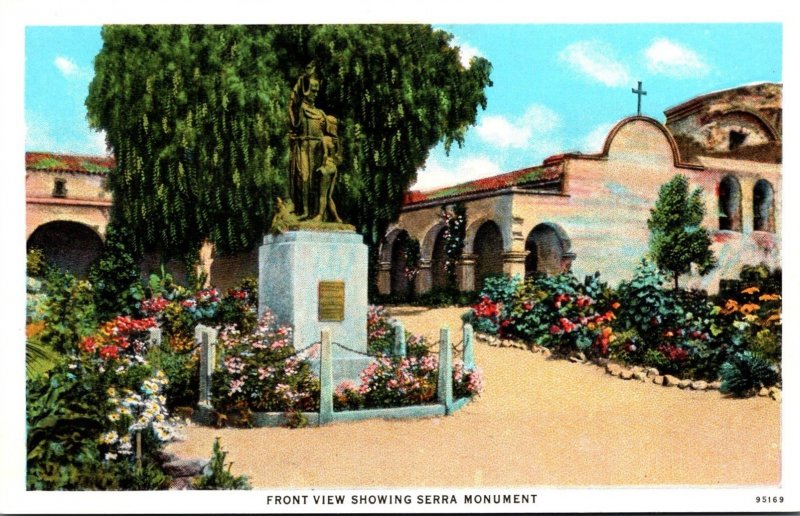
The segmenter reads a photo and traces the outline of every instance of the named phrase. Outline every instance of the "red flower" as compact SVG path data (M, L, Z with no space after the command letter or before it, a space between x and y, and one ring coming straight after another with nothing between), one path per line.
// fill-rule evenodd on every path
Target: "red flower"
M533 305L530 301L527 301L523 303L523 310L528 311L529 311L532 309Z
M561 331L560 327L556 325L552 325L549 330L551 334L557 334L561 333Z
M119 352L119 348L114 345L107 345L100 348L99 352L99 356L107 360L110 359L117 359Z
M86 337L83 341L81 345L81 350L85 352L90 353L94 352L97 345L96 340L92 337Z

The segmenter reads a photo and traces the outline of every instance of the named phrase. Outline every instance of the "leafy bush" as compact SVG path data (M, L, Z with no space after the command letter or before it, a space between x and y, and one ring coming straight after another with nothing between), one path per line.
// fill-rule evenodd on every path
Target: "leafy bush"
M381 354L387 355L392 354L394 345L395 333L395 328L390 317L386 314L385 307L371 305L368 307L367 322L367 349L369 353L374 355Z
M42 306L44 326L39 335L40 341L46 346L62 354L76 353L78 344L82 337L91 332L96 325L97 321L91 285L85 280L78 281L71 273L54 268L49 268L46 274L44 285L47 297Z
M723 392L730 393L736 396L746 396L754 394L756 390L762 387L770 387L776 384L780 379L778 372L765 360L758 355L749 351L733 354L728 361L721 366L720 371L722 382L720 389Z
M473 291L461 291L454 287L444 287L442 288L436 288L423 294L418 294L414 300L408 303L415 306L422 306L434 308L438 307L457 306L467 306L473 304L478 301L479 297L477 292Z
M27 251L26 269L27 267L27 276L37 278L43 277L47 269L47 263L43 250L36 248L32 248Z
M251 280L243 280L239 287L233 289L229 289L219 304L216 315L215 323L224 326L235 326L241 331L247 333L252 332L256 327L258 322L257 313L258 301L257 302L258 290L257 279L253 285Z
M233 463L229 463L225 468L225 460L228 453L222 450L219 437L217 437L213 446L212 457L207 472L193 481L193 487L198 490L247 490L251 489L247 476L234 476L230 471Z
M163 390L167 378L148 364L144 357L146 350L146 329L155 323L151 320L136 320L120 316L106 323L92 335L85 338L69 359L56 366L47 377L42 376L28 382L27 440L28 460L27 483L29 489L145 489L165 487L166 476L159 473L154 456L163 443L175 436L175 428L168 418ZM137 434L141 435L142 447L141 466L134 455L134 442Z
M219 335L221 366L212 376L213 403L216 409L222 413L239 411L243 409L250 411L318 411L319 401L319 380L313 376L310 365L304 358L315 356L319 351L319 345L315 345L298 354L292 344L291 328L276 325L275 318L268 309L259 321L259 325L253 333L245 334L233 327L225 327Z
M420 356L395 357L381 356L360 373L360 384L347 380L338 385L334 392L334 409L339 410L352 410L364 408L376 408L397 407L433 403L436 399L438 376L438 356L428 352ZM465 369L461 360L455 360L453 367L453 390L455 398L470 397L480 394L483 389L483 379L481 370L477 368Z
M105 243L100 255L90 268L88 277L93 286L94 302L100 319L108 319L119 314L132 315L136 314L136 308L143 298L144 294L140 279L141 273L137 263L137 258L130 248L131 236L129 231L116 225L112 224L107 227Z
M580 351L602 355L608 354L610 345L615 339L609 323L615 318L613 310L620 305L613 300L613 292L599 280L599 274L588 276L581 283L570 272L557 275L528 278L523 284L518 278L496 277L487 279L480 300L464 318L478 331L519 338L548 347L561 354Z
M191 407L195 405L199 396L199 383L200 363L197 349L190 351L177 351L162 342L162 345L148 353L148 359L155 368L164 372L169 381L164 389L168 410L173 411L178 407Z

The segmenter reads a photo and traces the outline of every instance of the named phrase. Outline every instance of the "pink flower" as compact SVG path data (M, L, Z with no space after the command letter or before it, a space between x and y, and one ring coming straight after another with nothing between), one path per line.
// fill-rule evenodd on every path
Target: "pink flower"
M229 395L231 395L237 392L241 392L241 389L245 383L243 379L235 379L231 381Z

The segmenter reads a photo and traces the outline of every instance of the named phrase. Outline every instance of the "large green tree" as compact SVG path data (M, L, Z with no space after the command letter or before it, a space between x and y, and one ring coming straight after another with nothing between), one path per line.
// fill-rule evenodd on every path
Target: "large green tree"
M465 68L449 34L426 25L285 25L277 26L106 26L102 32L104 46L95 61L96 74L86 102L92 127L105 130L118 164L109 177L116 208L114 215L135 232L137 249L158 248L170 255L181 256L207 238L223 253L250 249L267 229L276 196L285 195L288 170L288 102L291 86L313 59L323 83L316 104L338 118L344 159L340 167L335 196L340 215L357 227L374 250L389 223L398 217L403 195L433 146L444 140L447 147L462 142L467 128L475 123L478 107L486 107L485 88L491 85L489 61L477 57Z
M701 275L705 274L715 267L716 260L710 247L711 241L708 230L701 226L705 211L702 196L702 189L697 188L690 193L688 179L683 175L677 175L660 187L659 196L647 224L651 232L650 243L650 254L659 268L672 275L675 288L679 288L679 276L689 272L692 264L696 264Z

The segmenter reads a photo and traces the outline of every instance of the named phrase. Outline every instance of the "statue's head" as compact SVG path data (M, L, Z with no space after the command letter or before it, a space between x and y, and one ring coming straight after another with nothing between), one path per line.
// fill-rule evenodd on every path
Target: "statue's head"
M311 76L306 78L304 82L303 94L306 100L312 103L314 102L318 94L320 87L320 80L314 76Z

